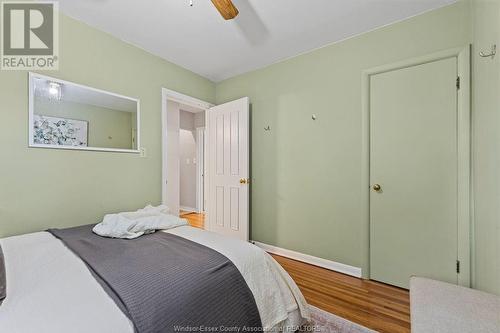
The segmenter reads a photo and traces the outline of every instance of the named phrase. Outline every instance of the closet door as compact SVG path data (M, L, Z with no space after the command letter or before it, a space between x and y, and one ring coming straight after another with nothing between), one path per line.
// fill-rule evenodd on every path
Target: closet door
M452 57L441 60L373 75L370 79L370 219L370 274L373 279L408 289L410 275L416 275L457 283L457 140L457 58Z

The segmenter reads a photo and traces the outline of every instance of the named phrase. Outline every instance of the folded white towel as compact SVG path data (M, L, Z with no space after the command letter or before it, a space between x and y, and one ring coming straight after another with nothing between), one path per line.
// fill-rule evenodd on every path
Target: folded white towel
M93 228L93 232L104 237L132 239L139 237L145 234L152 233L158 230L165 230L188 224L186 220L169 214L169 210L167 206L162 205L155 207L149 205L134 212L125 212L114 214L108 214L104 216L103 222L99 223Z

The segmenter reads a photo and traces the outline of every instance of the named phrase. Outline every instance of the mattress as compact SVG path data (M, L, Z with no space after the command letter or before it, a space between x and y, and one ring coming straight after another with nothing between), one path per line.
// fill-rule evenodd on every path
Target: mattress
M82 261L59 240L47 232L40 232L2 239L0 243L4 252L7 283L7 297L0 308L0 332L18 333L98 332L134 332L133 325L98 283ZM244 278L255 299L262 323L265 331L277 331L292 332L309 317L306 303L298 288L291 278L273 258L254 245L214 233L186 226L165 231L208 247L222 254L232 261Z

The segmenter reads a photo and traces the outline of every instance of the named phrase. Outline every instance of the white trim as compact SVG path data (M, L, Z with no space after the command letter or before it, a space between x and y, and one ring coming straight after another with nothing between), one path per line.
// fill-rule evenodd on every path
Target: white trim
M135 102L139 101L139 99L119 94L105 90L92 87L70 81L68 81L61 79L48 76L32 72L28 72L29 76L30 79L37 78L43 79L63 84L68 85L72 85L81 88L94 91L99 93L103 93L117 97L130 100L131 101Z
M179 206L180 210L182 210L188 212L196 213L199 211L195 208L186 206Z
M29 95L28 136L28 147L33 148L59 149L68 150L80 150L89 151L108 152L131 153L139 154L141 151L140 140L141 142L140 119L140 100L138 99L118 94L108 91L56 78L31 72L28 72L28 78L29 84L28 91ZM64 85L71 85L93 91L129 100L135 102L137 106L136 114L137 120L137 130L136 141L137 149L124 149L114 148L92 147L71 146L35 144L33 138L34 105L34 84L33 79L38 78L60 83Z
M201 214L204 210L204 191L205 187L204 180L205 152L205 145L204 147L205 139L205 127L197 127L196 130L196 147L197 145L196 153L197 157L196 176L196 198L197 212Z
M457 58L457 73L461 81L461 86L458 91L457 108L457 133L458 157L457 155L458 173L457 178L458 192L457 196L458 208L457 212L458 216L457 226L458 230L457 241L457 258L461 264L461 271L458 275L458 284L469 287L471 280L471 220L472 203L471 170L471 142L470 89L470 45L463 47L450 49L424 56L365 70L362 75L362 162L361 166L362 172L361 178L362 190L362 214L366 224L361 236L364 255L363 268L364 278L369 278L370 256L370 76L408 67L424 64L450 58Z
M167 104L168 106L167 100L175 101L176 102L205 110L205 115L209 109L215 105L208 102L171 90L162 87L161 90L162 101L161 102L162 107L161 112L162 134L162 140L161 144L162 150L162 184L161 188L162 198L162 203L166 204L167 200L166 196L167 196L167 149Z
M177 92L169 89L163 88L162 89L162 93L166 98L166 99L174 101L183 104L197 108L199 108L205 110L215 106L215 105L188 95Z
M162 183L161 190L162 204L166 206L167 176L166 170L167 162L167 93L166 89L162 88L162 97L161 103L162 107L161 112L161 119L162 133L161 137L162 157Z
M210 148L208 144L208 137L210 125L209 109L207 109L205 113L205 152L204 150L205 156L205 191L204 195L205 203L204 202L205 212L204 229L210 231L211 229L211 225L209 199L210 178L209 171L209 164Z
M74 150L90 151L103 152L129 153L139 154L141 152L140 150L128 149L110 148L92 147L70 146L51 145L47 144L46 145L42 144L33 144L29 143L29 148L36 148L51 149Z
M362 274L362 270L361 268L348 265L325 259L317 257L278 247L262 243L255 241L251 242L261 248L267 252L271 253L292 259L310 264L345 274L359 278L361 278Z

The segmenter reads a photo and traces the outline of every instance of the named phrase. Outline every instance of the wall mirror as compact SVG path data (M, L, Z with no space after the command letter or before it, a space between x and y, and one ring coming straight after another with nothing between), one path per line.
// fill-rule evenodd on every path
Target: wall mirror
M140 113L139 100L109 92L29 72L29 147L105 151L128 152L138 153L140 148Z

